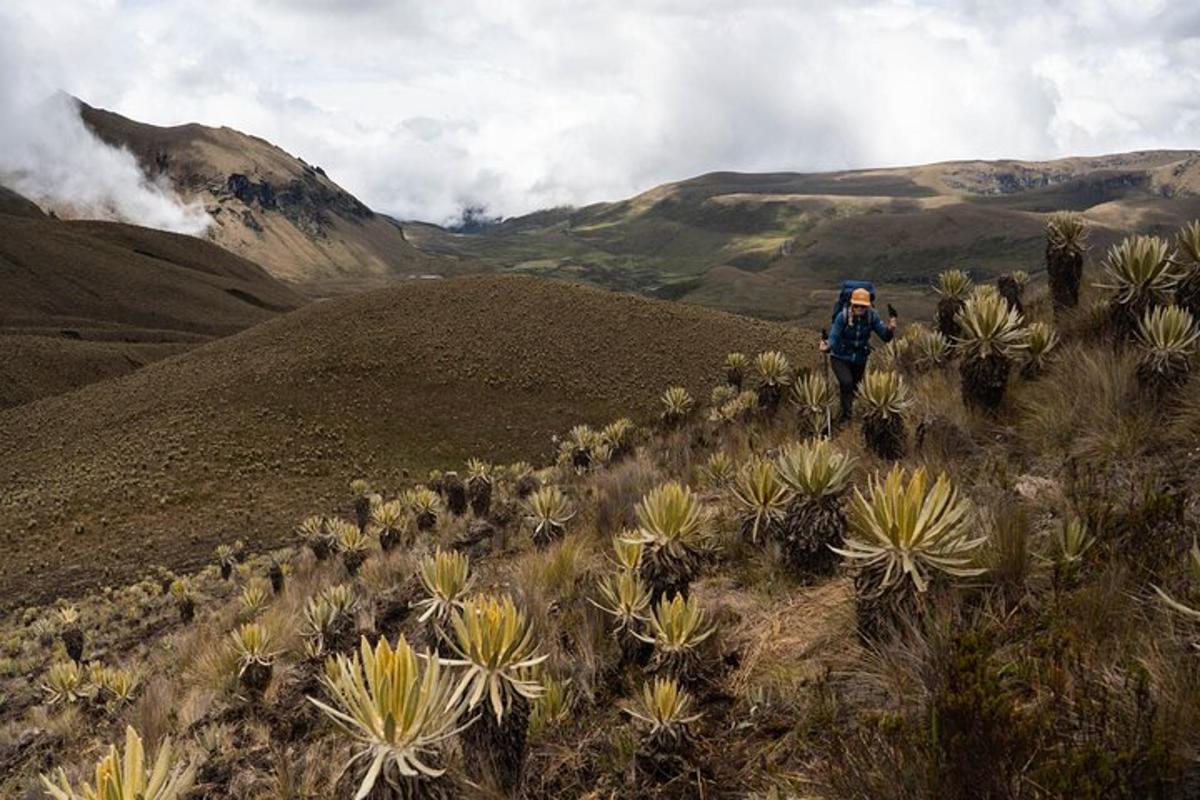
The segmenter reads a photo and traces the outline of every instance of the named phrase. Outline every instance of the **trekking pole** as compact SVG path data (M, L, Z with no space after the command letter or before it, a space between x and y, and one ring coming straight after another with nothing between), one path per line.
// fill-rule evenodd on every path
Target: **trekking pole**
M827 383L833 384L830 357L828 350L824 354L825 370ZM827 404L826 409L826 422L825 431L827 440L832 438L832 428L831 409ZM827 330L822 327L821 334L822 341L827 343L828 337Z

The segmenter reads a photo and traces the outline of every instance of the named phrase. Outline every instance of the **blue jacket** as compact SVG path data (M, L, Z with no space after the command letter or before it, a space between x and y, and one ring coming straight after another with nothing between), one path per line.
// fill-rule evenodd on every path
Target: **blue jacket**
M864 316L856 321L852 321L849 309L844 309L837 316L833 323L828 340L830 356L855 364L865 363L871 351L870 338L872 330L885 342L892 341L893 331L888 329L879 315L874 309L869 309Z

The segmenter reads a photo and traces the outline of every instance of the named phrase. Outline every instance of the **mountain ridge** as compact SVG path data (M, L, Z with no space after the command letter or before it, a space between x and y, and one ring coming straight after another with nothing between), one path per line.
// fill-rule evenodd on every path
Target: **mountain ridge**
M1168 233L1200 213L1200 150L1150 150L1043 161L971 159L911 166L825 172L712 172L657 186L626 199L574 208L549 209L507 219L471 234L451 233L430 224L408 223L410 241L428 252L482 260L498 270L571 279L773 319L819 326L841 277L871 278L913 316L932 312L927 286L941 269L965 268L982 281L1019 268L1040 279L1046 215L1060 209L1080 210L1092 225L1092 258L1129 232Z
M409 245L402 229L385 216L376 213L336 183L318 166L311 165L264 139L226 127L217 128L191 123L165 127L150 125L77 101L84 124L105 142L130 150L151 180L166 178L184 202L202 202L211 220L207 238L263 266L270 274L321 294L322 284L348 280L399 279L424 274L457 274L471 268L453 259L429 257Z

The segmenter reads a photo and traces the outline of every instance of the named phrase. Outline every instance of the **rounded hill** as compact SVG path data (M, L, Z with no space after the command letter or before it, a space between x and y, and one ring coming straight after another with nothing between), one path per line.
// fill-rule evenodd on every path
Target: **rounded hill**
M700 398L719 377L724 353L777 348L802 361L815 349L808 333L772 323L565 283L511 276L412 281L394 288L312 304L235 335L146 366L131 375L0 412L0 528L10 560L0 580L0 596L26 601L140 573L156 562L179 568L209 557L215 543L239 536L258 548L286 539L299 514L345 495L348 480L361 475L392 488L432 467L453 466L472 456L493 460L542 459L552 455L551 437L580 422L601 423L622 415L646 419L666 385L678 382Z

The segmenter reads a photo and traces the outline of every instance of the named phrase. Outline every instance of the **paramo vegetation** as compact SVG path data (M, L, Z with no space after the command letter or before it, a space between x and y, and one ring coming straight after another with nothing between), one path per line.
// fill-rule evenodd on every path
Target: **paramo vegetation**
M849 427L828 428L837 393L813 352L734 354L714 366L710 397L664 386L657 418L565 430L551 465L470 463L394 487L355 478L342 505L297 521L294 546L257 555L237 541L219 547L209 567L185 576L159 569L140 583L10 615L0 638L0 795L59 798L693 798L1184 798L1200 793L1200 549L1196 549L1200 387L1191 370L1200 332L1200 222L1170 238L1133 236L1103 254L1088 251L1086 221L1064 211L1048 221L1045 270L975 286L966 270L939 276L937 318L903 323L901 335L873 356Z

